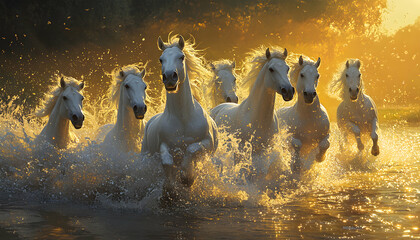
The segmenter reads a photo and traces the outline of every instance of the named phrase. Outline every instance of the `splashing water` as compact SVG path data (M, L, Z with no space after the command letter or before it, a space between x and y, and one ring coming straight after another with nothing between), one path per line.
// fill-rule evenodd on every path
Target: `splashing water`
M197 165L197 179L191 189L178 188L178 197L172 205L161 201L164 174L157 158L134 153L115 152L103 147L94 137L100 127L115 120L115 109L105 100L85 106L86 122L81 130L73 130L80 139L79 143L64 150L58 150L47 143L35 143L34 140L46 121L19 115L21 107L11 99L8 103L2 103L0 121L0 237L32 238L50 236L55 217L64 221L55 228L57 238L64 238L68 235L85 236L130 236L128 232L151 237L179 236L200 238L205 237L233 237L250 236L268 238L307 236L313 237L362 238L368 234L379 237L386 232L390 237L419 236L420 158L420 128L397 125L383 125L380 134L381 154L377 158L370 156L368 143L364 152L357 152L355 143L341 152L338 144L339 134L336 124L332 124L331 146L323 163L315 163L310 153L304 160L307 171L300 177L292 175L289 167L290 155L287 150L284 131L279 135L264 156L251 156L251 145L246 145L244 149L236 149L237 140L229 138L221 131L219 148L214 157L204 157ZM234 157L242 154L243 161L234 166ZM114 227L116 232L111 233L105 228L109 225ZM156 229L155 224L165 227L161 233ZM155 113L148 113L149 119Z

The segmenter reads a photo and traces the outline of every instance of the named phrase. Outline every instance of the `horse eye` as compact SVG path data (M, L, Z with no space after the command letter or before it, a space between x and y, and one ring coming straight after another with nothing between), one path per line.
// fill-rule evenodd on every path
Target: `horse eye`
M305 76L302 74L299 75L303 78Z
M126 84L125 87L127 89L129 89L129 85Z
M183 61L185 57L184 55L183 55L179 58Z
M65 96L63 96L63 100L67 100L68 98Z
M159 60L162 65L162 59L160 58Z
M349 76L347 73L346 75L347 79Z
M274 71L273 68L269 68L269 71L272 72Z

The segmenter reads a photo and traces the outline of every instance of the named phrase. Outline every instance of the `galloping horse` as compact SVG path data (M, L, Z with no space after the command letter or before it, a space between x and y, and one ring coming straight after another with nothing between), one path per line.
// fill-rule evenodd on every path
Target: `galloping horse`
M302 164L300 158L301 149L307 152L317 148L316 160L319 162L323 161L326 152L330 145L329 138L329 132L330 124L327 112L320 102L316 90L318 84L319 76L318 69L320 65L320 58L315 62L305 57L305 61L301 55L298 61L294 61L290 75L291 81L297 91L298 97L296 103L290 107L281 108L276 112L280 122L280 126L286 127L288 131L291 135L290 140L293 149L292 158L292 165L291 167L293 172L300 172Z
M222 103L227 102L231 102L238 103L238 97L236 93L236 83L237 77L234 71L236 62L224 59L210 63L210 67L213 73L213 78L209 79L205 87L205 93L208 98L211 105L210 107L214 107Z
M113 85L110 89L111 99L118 106L117 121L105 138L103 143L109 146L116 146L121 150L127 152L131 151L136 152L140 151L140 145L144 132L144 124L143 119L147 109L145 102L146 98L146 90L147 86L143 79L145 75L145 68L141 72L139 67L133 65L129 65L122 68L117 68L112 71L111 75L114 81Z
M281 51L261 48L254 51L249 57L250 61L247 66L248 70L247 75L244 80L244 85L251 89L248 97L241 104L231 103L224 103L217 106L211 110L211 115L216 122L219 128L224 127L230 133L241 139L240 148L244 145L246 141L250 141L252 146L253 153L260 153L266 146L278 131L278 122L277 117L274 113L274 106L276 93L281 94L285 101L289 101L293 98L294 90L287 75L289 68L285 61L287 54L287 50ZM252 88L249 87L252 83Z
M191 89L189 76L193 74L200 76L200 71L207 71L203 63L202 59L194 48L194 43L189 41L184 41L183 37L179 35L177 36L169 37L169 42L165 44L159 36L158 41L158 47L163 52L159 60L162 65L162 72L163 82L165 86L167 99L165 108L163 113L158 114L151 118L146 125L142 148L142 153L147 153L151 154L160 153L160 157L163 165L166 176L166 186L176 183L177 178L177 173L180 172L181 182L187 186L191 186L195 179L194 166L199 157L205 153L214 153L218 146L217 131L217 127L215 123L193 96Z
M59 86L51 88L49 94L45 96L42 104L43 108L39 109L35 112L35 116L40 117L50 116L46 125L36 139L37 141L41 140L46 141L58 148L62 149L67 147L70 143L78 141L77 137L69 130L69 121L73 124L74 128L79 129L83 126L84 116L82 112L82 101L84 97L79 92L84 88L84 82L81 83L75 79L70 77L61 77L59 81Z
M348 59L345 64L343 64L329 85L330 94L342 100L342 101L337 110L337 124L344 136L344 143L347 143L349 133L353 134L357 142L357 146L360 151L364 149L364 145L361 139L361 135L370 134L373 144L371 151L372 155L376 156L379 154L378 137L377 131L378 129L378 125L377 108L373 100L363 92L364 88L360 70L361 66L360 60L356 59Z

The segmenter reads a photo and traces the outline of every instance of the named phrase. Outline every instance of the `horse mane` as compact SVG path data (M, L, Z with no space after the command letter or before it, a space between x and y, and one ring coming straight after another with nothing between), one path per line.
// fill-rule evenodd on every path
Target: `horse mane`
M38 108L35 112L35 116L38 117L45 117L50 115L58 99L58 98L65 89L69 87L73 87L79 91L81 91L80 86L81 82L75 79L74 78L56 74L53 78L56 83L57 81L57 84L50 87L48 92L41 101ZM61 88L60 84L60 80L62 76L63 77L66 83L66 87L65 88Z
M343 100L344 98L344 86L346 78L345 73L346 75L346 68L347 70L346 63L348 60L349 64L349 67L355 66L359 60L357 59L348 59L339 65L338 69L334 75L328 87L328 91L330 96L339 100ZM363 80L361 79L360 91L363 91ZM360 68L360 72L362 68L362 66L361 65Z
M307 56L306 56L302 54L295 54L293 53L288 59L287 63L291 68L289 76L290 76L290 81L293 87L294 86L296 88L299 75L300 71L306 66L309 65L314 66L316 62ZM299 57L302 56L303 60L303 64L301 66L299 63Z
M245 76L241 83L241 88L248 89L250 90L257 78L259 73L264 65L270 60L266 56L266 47L260 45L260 47L250 51L247 56L245 60ZM271 55L271 58L278 58L284 60L288 57L283 55L284 49L280 47L274 46L269 47Z
M192 34L190 39L183 41L185 42L183 50L182 50L185 55L185 60L186 70L188 74L191 87L192 93L195 99L204 105L204 94L202 88L204 84L204 80L211 78L211 73L206 67L203 50L199 50L195 49L196 43L194 38ZM170 32L168 36L168 41L165 45L165 48L178 47L179 35L173 35L172 37Z
M109 97L110 95L111 102L118 106L119 102L120 94L120 88L126 77L130 74L132 74L141 77L141 69L145 69L147 65L147 62L144 66L142 63L138 63L134 64L128 65L122 67L118 67L114 68L111 72L111 73L106 74L112 78L113 82L108 91ZM120 71L124 71L124 76L120 76ZM147 95L146 93L146 97L147 99Z
M233 69L233 65L234 61L226 59L222 59L217 61L212 62L214 69L214 70L210 72L212 73L212 77L205 79L204 90L206 96L211 96L209 97L213 98L215 90L216 90L216 81L218 77L217 75L219 71L224 70L226 70L231 71L234 77L238 78L238 76Z

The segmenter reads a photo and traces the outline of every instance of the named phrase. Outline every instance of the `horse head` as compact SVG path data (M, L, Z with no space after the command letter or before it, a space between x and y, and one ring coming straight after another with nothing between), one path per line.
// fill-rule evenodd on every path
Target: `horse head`
M76 87L69 85L65 81L63 76L60 80L60 87L62 88L62 92L60 96L59 96L62 100L63 105L64 103L66 113L64 117L68 118L76 129L80 129L82 127L83 123L85 117L82 111L82 102L84 98L80 93L84 86L83 82Z
M295 90L291 84L288 76L289 66L286 64L285 59L287 56L287 49L284 50L283 55L284 59L276 57L271 57L271 54L269 48L266 48L266 54L267 62L265 66L268 71L266 72L264 84L265 84L267 88L271 88L279 94L281 94L284 100L288 101L292 100Z

